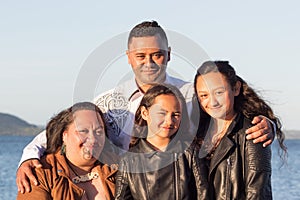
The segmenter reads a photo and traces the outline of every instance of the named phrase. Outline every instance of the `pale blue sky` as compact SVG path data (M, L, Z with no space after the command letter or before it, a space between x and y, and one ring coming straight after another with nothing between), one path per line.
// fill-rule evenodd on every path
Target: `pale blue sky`
M300 5L299 1L253 1L249 2L233 1L206 2L194 1L115 1L36 1L0 1L0 91L1 96L0 111L16 115L31 123L44 125L53 114L72 104L74 87L78 75L83 65L93 51L107 41L120 34L127 32L135 25L145 20L157 20L163 28L180 33L199 45L212 60L229 60L239 74L263 95L281 118L285 129L300 129L298 125L300 121L298 115L300 111L299 100L300 85L298 81L300 77L300 67L297 61L300 56L300 14L299 9ZM126 73L130 72L130 67L127 63L125 58L123 54L115 63L119 63L117 68L113 66L109 69L117 73L122 68ZM176 55L168 67L188 79L192 79L193 73L182 74L176 70L177 66L182 64L176 62ZM102 88L110 88L110 84L106 83ZM124 40L124 52L126 43Z

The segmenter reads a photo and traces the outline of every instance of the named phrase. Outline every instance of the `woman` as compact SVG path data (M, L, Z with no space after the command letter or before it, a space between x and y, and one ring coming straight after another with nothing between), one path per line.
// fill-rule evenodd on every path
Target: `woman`
M62 111L57 115L51 119L46 128L47 134L47 146L46 155L42 157L41 161L44 167L40 168L36 168L35 172L38 178L40 184L36 186L32 183L32 192L23 194L18 193L17 199L55 199L59 200L64 199L70 200L77 199L113 199L114 195L114 184L116 169L112 169L98 160L99 156L103 154L103 148L105 144L106 130L103 115L100 109L94 104L87 102L78 103L67 109Z
M254 116L263 115L272 120L278 126L276 131L279 143L284 152L287 150L283 143L284 139L284 135L281 129L280 121L274 115L272 110L248 85L244 80L237 76L234 70L227 61L207 61L197 71L194 81L194 85L200 107L200 115L199 128L197 134L201 148L199 153L200 159L200 168L206 175L201 177L207 184L209 199L272 199L271 178L271 147L264 148L259 144L255 144L251 141L247 141L244 134L245 130L251 126L251 120Z
M145 94L136 112L135 119L135 130L134 134L129 151L121 162L116 182L116 199L136 199L140 200L145 199L199 199L200 193L200 187L199 170L193 149L193 147L188 148L194 138L188 132L188 119L185 101L177 88L167 85L153 85Z

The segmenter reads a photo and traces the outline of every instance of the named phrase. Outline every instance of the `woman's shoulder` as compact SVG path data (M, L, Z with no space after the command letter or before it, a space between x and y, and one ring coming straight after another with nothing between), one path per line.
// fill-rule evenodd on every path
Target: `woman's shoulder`
M40 161L42 165L42 167L36 168L34 168L34 172L38 180L39 184L38 188L42 188L46 191L50 191L54 184L55 176L54 172L53 171L55 167L54 162L54 155L52 154L48 154L41 157Z
M143 138L138 138L132 146L131 145L128 151L129 155L131 153L142 153L146 151L146 149L150 148L149 147L145 139Z
M47 154L41 157L40 161L44 169L50 169L58 165L56 164L59 163L59 165L65 165L61 163L65 163L65 157L58 152L57 153L53 153Z
M36 169L36 172L43 176L46 179L52 178L55 179L60 176L62 175L65 176L69 173L68 171L68 167L66 163L65 157L58 152L59 153L53 153L42 156L40 161L42 165L42 167Z
M241 136L246 136L245 132L246 130L247 129L253 126L253 124L251 122L252 120L241 113L237 115L237 116L234 120L232 124L230 125L229 129L231 129L231 131L228 131L235 134L237 133Z

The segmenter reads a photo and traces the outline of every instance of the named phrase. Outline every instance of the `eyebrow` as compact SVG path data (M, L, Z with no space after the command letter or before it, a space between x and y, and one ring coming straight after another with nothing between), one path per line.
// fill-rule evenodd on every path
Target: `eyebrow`
M104 125L101 125L97 127L94 129L104 128Z
M142 49L148 49L146 48L139 48L141 49L137 49L129 51L130 53L141 54L146 54L143 52L139 52L142 51L144 50ZM151 53L152 54L158 53L162 53L169 52L167 50L159 49L158 50Z
M225 86L222 86L215 88L211 91L214 91L218 89L226 89L226 87ZM198 90L196 91L199 92L206 93L208 91L204 91ZM209 91L210 91L210 90L209 89Z
M78 125L77 127L76 125L76 130L79 129L89 129L84 125ZM93 130L96 130L100 128L104 128L104 125L100 125L94 128L96 129Z
M162 111L167 112L167 110L160 108L159 111ZM175 113L181 113L181 111L174 111L176 112L172 112Z

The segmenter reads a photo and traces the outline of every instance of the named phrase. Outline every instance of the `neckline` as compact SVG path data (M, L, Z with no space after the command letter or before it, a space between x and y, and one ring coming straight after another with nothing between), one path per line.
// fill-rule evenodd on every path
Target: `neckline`
M94 179L97 179L99 176L99 174L100 173L91 171L92 169L88 173L83 175L79 175L76 171L72 166L72 165L69 160L65 157L67 165L68 165L69 169L71 169L71 170L75 176L75 177L72 178L70 177L73 183L77 184L80 183L84 183L90 181Z

